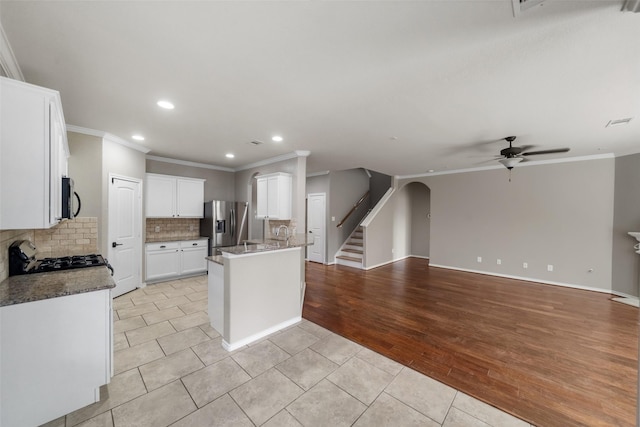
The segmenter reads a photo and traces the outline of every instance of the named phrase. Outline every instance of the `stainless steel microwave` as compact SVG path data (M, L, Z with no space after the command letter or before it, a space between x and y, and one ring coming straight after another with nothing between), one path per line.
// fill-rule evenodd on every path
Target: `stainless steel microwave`
M72 219L78 215L80 211L81 206L81 202L79 196L74 190L74 182L72 178L66 177L62 177L62 219ZM77 205L76 207L73 200L77 201Z

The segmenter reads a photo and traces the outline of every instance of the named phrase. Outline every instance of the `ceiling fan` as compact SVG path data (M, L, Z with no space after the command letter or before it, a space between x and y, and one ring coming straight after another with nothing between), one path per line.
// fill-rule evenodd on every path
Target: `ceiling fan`
M545 150L535 151L527 151L535 146L530 145L518 147L511 145L516 138L516 136L509 136L503 139L509 142L509 147L501 150L499 156L497 156L499 162L504 165L507 169L511 170L515 165L523 161L528 161L525 156L549 154L560 153L564 153L569 151L569 148L562 148Z

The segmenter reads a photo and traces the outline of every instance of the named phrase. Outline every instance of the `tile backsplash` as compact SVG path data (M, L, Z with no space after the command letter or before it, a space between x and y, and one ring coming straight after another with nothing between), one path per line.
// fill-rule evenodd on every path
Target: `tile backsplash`
M289 220L281 220L267 219L266 231L265 236L266 239L272 238L276 238L276 234L278 229L281 225L287 226L289 230L289 235L293 235L298 233L296 226L297 222L295 218Z
M196 218L191 219L181 218L178 219L174 218L158 219L160 218L146 218L146 233L147 239L160 240L165 238L168 239L182 238L186 240L200 237L200 220Z
M34 230L34 243L38 251L38 258L53 257L97 253L97 238L98 234L97 225L97 217L80 217L64 221L49 229L38 229Z
M67 220L49 229L21 230L0 230L0 281L6 279L9 273L8 260L8 248L15 240L29 240L34 243L38 251L37 257L41 258L93 253L97 253L97 217L81 217L71 220Z

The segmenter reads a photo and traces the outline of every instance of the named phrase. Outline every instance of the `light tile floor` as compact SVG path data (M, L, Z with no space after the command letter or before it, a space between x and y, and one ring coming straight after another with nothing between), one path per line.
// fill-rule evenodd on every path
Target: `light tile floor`
M230 353L221 348L221 336L208 324L207 305L207 276L191 278L151 285L114 299L114 351L115 374L110 384L101 390L102 400L49 423L47 427L179 426L183 427L228 426L469 426L530 426L522 421L305 320L258 342Z

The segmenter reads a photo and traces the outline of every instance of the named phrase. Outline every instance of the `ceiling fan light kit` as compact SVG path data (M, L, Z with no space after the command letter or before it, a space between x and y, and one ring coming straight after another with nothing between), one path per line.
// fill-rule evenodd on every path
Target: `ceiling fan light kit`
M524 159L521 157L511 157L509 158L504 158L499 160L499 162L505 166L509 170L522 161Z
M517 163L528 160L523 156L540 155L547 154L564 153L569 151L569 148L563 148L534 151L528 151L535 146L529 145L519 147L511 145L516 138L516 136L508 136L503 139L509 143L509 147L501 150L499 156L497 157L499 162L504 165L507 169L511 170Z

